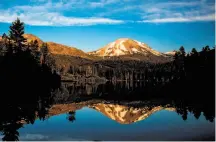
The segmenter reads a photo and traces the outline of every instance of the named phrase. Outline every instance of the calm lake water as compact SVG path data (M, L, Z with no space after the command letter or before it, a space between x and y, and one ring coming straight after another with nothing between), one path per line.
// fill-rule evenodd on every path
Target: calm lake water
M7 138L14 137L19 133L18 138L20 141L31 140L37 141L40 140L55 140L59 141L74 140L88 140L92 141L97 140L105 140L116 141L127 140L134 141L143 140L141 141L150 140L214 140L215 138L215 123L214 102L201 100L167 99L155 99L135 100L131 101L125 100L112 100L108 96L109 100L96 98L92 99L95 94L99 94L99 96L113 94L118 95L125 94L125 92L133 92L130 90L138 90L143 87L137 85L137 88L123 87L121 86L116 88L105 85L93 87L88 85L82 87L70 84L66 84L60 91L56 93L51 104L44 105L42 99L36 104L40 110L44 110L46 118L41 121L37 116L33 124L25 122L25 120L20 123L19 118L15 118L16 108L11 109L9 106L8 110L12 113L3 120L11 119L17 122L10 124L8 123L0 127L5 130L0 130L8 133L0 135L1 139L6 134ZM31 118L31 112L27 109L30 105L22 105L22 106L26 113L18 114L21 117ZM35 106L31 105L34 110ZM21 123L21 126L16 126ZM8 129L10 126L12 129Z
M187 120L183 120L181 116L177 114L173 108L163 108L157 107L149 110L145 110L145 108L130 108L118 105L107 105L99 104L94 106L98 108L87 107L85 106L75 112L75 120L72 122L68 120L69 114L65 113L52 116L50 116L47 120L43 121L37 120L33 125L31 124L24 125L24 128L19 129L20 136L20 140L196 140L214 138L215 128L215 122L210 122L206 120L202 113L198 120L190 113L188 113Z

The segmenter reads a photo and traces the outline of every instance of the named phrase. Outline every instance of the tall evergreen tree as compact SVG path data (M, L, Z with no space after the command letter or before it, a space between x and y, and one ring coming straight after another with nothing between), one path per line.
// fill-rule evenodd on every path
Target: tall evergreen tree
M180 54L178 61L181 72L182 71L184 70L185 57L186 53L184 48L182 45L179 50L179 54Z
M210 51L210 47L207 45L205 48L206 51Z
M174 60L178 60L180 53L179 51L176 51L174 56Z
M197 50L194 48L192 48L191 55L193 56L197 56L198 54Z
M7 42L6 47L4 51L5 53L5 55L12 55L13 53L13 44L11 40L9 38L8 40L8 44Z
M41 47L41 52L43 56L43 61L42 61L44 65L47 61L47 57L49 53L48 45L45 43L43 43Z
M13 44L15 52L21 51L25 46L26 39L25 39L23 35L24 35L24 23L19 20L21 19L17 18L18 19L14 21L10 27L9 34L9 38L12 42L14 45Z
M0 41L0 57L2 55L3 47L3 43L4 42Z
M5 55L6 51L7 53L8 42L8 38L6 34L4 33L2 36L2 40L0 42L0 55Z
M39 55L39 50L38 52L39 48L38 42L39 41L35 40L30 42L30 47L32 55L36 58L34 59L37 59L38 61Z
M204 47L203 46L202 51L205 52L210 51L210 47L208 45Z
M186 53L184 47L182 45L179 50L181 55L184 56L185 56Z

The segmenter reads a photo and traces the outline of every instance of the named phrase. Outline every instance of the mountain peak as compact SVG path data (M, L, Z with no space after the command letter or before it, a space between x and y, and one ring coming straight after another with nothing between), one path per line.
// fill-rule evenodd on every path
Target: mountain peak
M117 42L130 40L132 39L126 38L120 38L115 41Z
M140 54L147 55L151 53L155 55L156 56L162 56L162 54L161 53L154 50L147 45L147 44L140 42L139 41L127 38L120 38L116 40L115 41L110 43L104 47L96 51L91 52L88 54L91 54L99 56L118 56L125 55Z

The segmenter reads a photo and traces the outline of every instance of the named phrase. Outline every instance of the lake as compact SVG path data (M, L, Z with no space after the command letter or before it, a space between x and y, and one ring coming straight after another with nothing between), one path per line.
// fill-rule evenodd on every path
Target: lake
M132 92L133 95L137 93L130 90L138 90L143 87L138 85L132 88L128 87L115 85L115 89L111 89L111 84L93 86L89 85L76 85L69 83L65 83L61 89L54 93L52 101L45 99L40 99L35 105L25 104L19 105L20 112L18 114L16 106L13 108L9 107L7 108L11 115L4 115L7 123L0 126L2 133L1 137L9 139L12 137L17 137L20 141L32 140L36 141L41 140L52 140L63 141L70 140L107 141L118 141L127 140L131 141L174 140L215 140L215 123L214 102L204 99L168 98L153 97L151 98L148 97L142 100L130 100L127 98L119 100L119 97L114 97L113 94L122 96L123 92ZM35 110L37 115L32 115ZM25 118L21 122L20 118ZM111 97L102 97L104 96L113 96ZM99 97L95 97L97 93ZM32 109L33 111L28 111Z
M68 121L69 113L64 113L51 116L44 121L37 120L33 125L29 124L24 126L24 128L19 129L20 136L20 140L61 140L59 141L68 140L136 140L195 140L206 139L214 137L215 130L214 126L215 126L214 122L210 122L206 120L202 113L198 121L190 112L188 115L187 120L183 120L181 116L176 113L174 108L169 108L155 107L149 110L146 108L142 108L124 107L126 106L108 104L106 105L101 103L90 106L83 106L82 108L78 108L75 112L75 121ZM75 107L72 103L71 106L73 108Z

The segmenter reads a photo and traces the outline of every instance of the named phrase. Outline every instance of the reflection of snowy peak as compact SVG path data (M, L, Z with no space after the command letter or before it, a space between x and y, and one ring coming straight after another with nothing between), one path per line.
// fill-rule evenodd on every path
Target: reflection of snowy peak
M89 102L84 102L65 104L56 104L51 107L48 111L48 113L46 117L49 117L61 114L67 113L72 111L74 112L81 109L85 107L88 107L96 110L99 112L100 112L111 119L121 124L130 124L143 120L147 118L151 115L158 111L163 110L174 111L177 109L170 107L165 107L159 106L149 107L147 106L138 108L125 105L112 104L100 103L99 102L97 103L93 101L87 101ZM23 123L27 123L24 121L20 122Z
M117 56L124 55L139 54L143 54L145 55L152 54L156 56L163 56L163 54L159 52L154 50L147 45L138 41L126 38L121 38L111 43L100 49L96 51L91 52L88 54L91 54L99 56Z
M170 110L170 111L174 111L176 109L172 108L166 108L159 106L151 108L147 107L139 108L130 107L121 105L107 104L98 103L90 106L89 107L94 109L102 113L113 120L114 120L122 124L129 124L146 119L148 117L152 114L163 109Z

